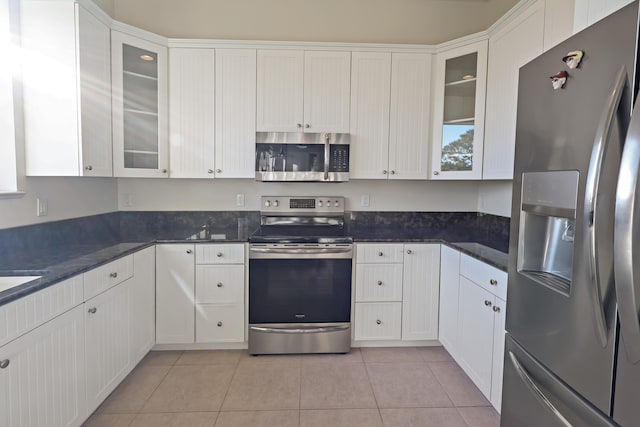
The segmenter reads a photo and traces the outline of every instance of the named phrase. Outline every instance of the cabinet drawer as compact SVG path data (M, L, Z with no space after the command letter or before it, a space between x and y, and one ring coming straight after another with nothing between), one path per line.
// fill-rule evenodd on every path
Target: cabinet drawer
M215 303L238 304L244 304L244 265L197 265L196 270L195 297L196 303Z
M402 290L403 268L402 264L356 264L356 302L402 301Z
M116 260L87 272L83 274L84 286L84 299L87 300L112 287L132 277L134 265L133 260L133 254Z
M357 247L356 257L357 263L403 263L403 244L358 244Z
M196 304L195 308L196 313L195 317L196 321L195 327L196 331L196 342L202 343L211 342L244 342L244 315L243 304Z
M222 244L216 245L204 244L202 245L196 245L196 264L244 264L244 255L245 249L243 244Z
M481 261L461 253L460 264L460 274L472 281L503 300L507 300L507 273L489 265Z
M385 303L355 303L355 327L354 340L399 340L401 336L402 303L398 302L389 302Z

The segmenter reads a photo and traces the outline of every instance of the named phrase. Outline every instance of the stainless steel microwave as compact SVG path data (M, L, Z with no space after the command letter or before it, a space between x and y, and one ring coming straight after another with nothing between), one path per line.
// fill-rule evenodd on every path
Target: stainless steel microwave
M288 181L343 182L349 180L349 134L307 133L258 132L256 136L256 155L255 164L256 180L260 181L277 182Z

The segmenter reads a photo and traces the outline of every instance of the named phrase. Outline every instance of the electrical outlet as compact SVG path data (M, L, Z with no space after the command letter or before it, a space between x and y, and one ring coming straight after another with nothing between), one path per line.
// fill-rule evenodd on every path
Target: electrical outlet
M365 194L361 195L361 206L364 207L369 207L370 203L370 198L369 194Z
M41 198L37 198L36 200L37 208L37 215L38 217L45 216L48 214L48 203L46 199Z
M236 206L239 207L244 207L245 205L245 195L241 193L238 193L236 196Z

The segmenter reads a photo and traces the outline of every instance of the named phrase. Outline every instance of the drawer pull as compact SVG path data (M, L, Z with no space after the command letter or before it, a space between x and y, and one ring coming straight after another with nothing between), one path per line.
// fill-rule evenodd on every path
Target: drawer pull
M223 326L223 322L219 321L217 324L218 327L222 327Z
M497 313L500 312L501 309L499 308L501 307L495 306L493 307L493 311Z
M379 253L378 251L378 256L382 257L384 254L384 253L380 251Z
M485 300L484 302L485 306L492 306L492 302L488 300Z
M219 257L219 258L223 256L223 253L219 252L215 255L218 257Z
M382 325L382 322L379 318L377 321L376 319L376 324L380 325L381 323Z
M490 284L494 286L497 286L498 282L496 279L490 279Z
M10 361L9 359L5 359L1 361L0 362L0 369L4 369L8 367L10 363Z
M95 307L90 308L88 309L88 313L93 314L95 314L97 312L97 308Z
M379 280L377 283L378 286L382 286L383 282Z
M216 286L219 288L223 287L223 283L222 282L218 282Z
M117 272L113 272L108 275L112 278L117 278L118 274Z

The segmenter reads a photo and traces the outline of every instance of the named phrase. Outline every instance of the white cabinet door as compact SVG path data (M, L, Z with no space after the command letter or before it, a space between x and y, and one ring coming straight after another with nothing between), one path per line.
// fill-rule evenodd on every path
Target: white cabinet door
M494 315L493 357L492 380L490 399L491 403L498 412L501 412L502 386L504 363L505 333L506 313L506 301L496 297L493 308Z
M354 340L401 340L402 303L398 302L382 302L378 303L355 303L355 320Z
M169 139L170 163L169 174L171 178L213 178L215 165L214 159L215 127L215 53L214 49L182 48L170 48L169 53Z
M386 179L388 175L389 137L390 90L391 82L391 53L377 52L352 52L351 91L350 138L350 179Z
M302 130L303 118L303 86L304 52L293 50L258 50L257 55L257 131L264 132L298 132Z
M441 52L436 55L433 99L434 103L432 140L431 179L481 179L482 171L487 63L488 43L484 40Z
M493 356L494 326L494 316L493 307L494 297L488 292L467 279L461 276L460 283L458 329L457 361L471 379L485 396L491 396Z
M428 174L429 130L431 74L431 54L393 53L392 58L390 112L389 159L389 179L426 179Z
M156 246L156 344L194 343L194 302L195 278L194 244L165 244Z
M118 177L168 177L168 103L167 48L163 46L123 33L112 31L112 83L113 153L114 175Z
M130 317L130 291L131 281L126 281L85 302L84 306L86 359L87 401L88 413L92 413L127 375L130 369L129 331L131 330Z
M131 362L132 366L136 365L147 353L153 346L155 342L155 245L134 254L134 276L130 280L131 291L130 295L131 299L129 306L130 310L130 323L131 327L130 336Z
M215 116L216 130L215 163L215 178L255 178L256 109L256 49L216 49L216 74L215 78L216 92L216 112Z
M458 328L458 314L459 310L458 303L460 274L459 276L460 252L441 244L440 286L439 297L440 295L439 314L439 340L448 352L455 358L457 358Z
M439 293L440 261L440 244L405 244L403 284L402 327L402 340L434 340L438 338L438 315Z
M87 416L85 385L85 354L83 305L80 305L0 348L0 361L8 365L0 369L0 425L15 427L48 426L79 426Z
M21 48L29 54L21 64L24 107L26 174L30 176L112 176L111 145L111 91L110 34L106 16L98 10L89 11L73 2L48 2L25 0L20 2Z
M490 36L488 68L483 175L483 179L512 179L514 158L519 72L520 67L542 53L545 24L544 1L534 3L513 20Z
M307 51L304 55L304 124L305 132L349 133L350 78L351 52L337 52Z

